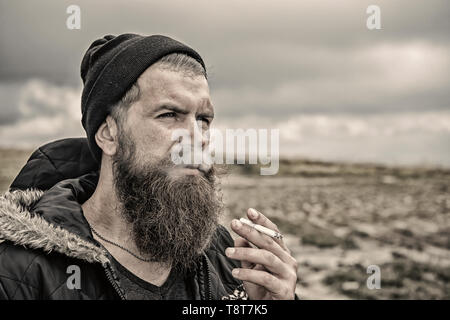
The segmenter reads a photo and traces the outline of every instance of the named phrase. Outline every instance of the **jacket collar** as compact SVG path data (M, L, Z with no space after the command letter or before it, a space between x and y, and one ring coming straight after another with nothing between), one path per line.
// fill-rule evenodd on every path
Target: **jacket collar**
M54 251L65 255L71 257L91 262L100 262L103 266L107 264L109 260L106 251L89 240L90 232L85 231L88 227L87 220L84 224L77 220L82 220L82 211L72 210L64 210L70 208L70 201L66 202L68 207L61 208L60 203L56 204L52 210L44 210L49 204L53 189L58 186L62 188L64 184L58 185L46 192L33 189L24 191L20 190L12 191L6 193L0 197L0 243L6 240L18 245L22 245L34 249L40 249L48 253ZM60 219L62 223L54 223ZM56 211L61 212L56 215ZM60 195L62 197L64 193Z
M42 194L42 197L33 205L32 210L35 215L40 216L49 223L60 227L70 232L87 241L94 242L94 239L87 221L82 210L81 204L88 200L95 190L98 179L98 173L90 173L75 179L68 179L60 182Z

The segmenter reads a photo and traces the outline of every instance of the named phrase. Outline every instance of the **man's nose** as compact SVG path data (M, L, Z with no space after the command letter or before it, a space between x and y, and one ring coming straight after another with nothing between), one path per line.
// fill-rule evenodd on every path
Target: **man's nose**
M200 124L199 126L199 121L194 117L189 119L188 123L188 129L190 136L191 142L195 147L195 144L200 145L203 150L209 143L209 132L203 128Z

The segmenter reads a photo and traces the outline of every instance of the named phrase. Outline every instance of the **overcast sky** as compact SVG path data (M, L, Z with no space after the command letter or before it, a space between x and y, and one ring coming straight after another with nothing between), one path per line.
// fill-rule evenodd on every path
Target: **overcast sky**
M216 108L216 124L218 128L279 128L282 155L328 160L366 161L399 164L438 164L450 167L450 74L449 1L354 0L350 1L321 0L303 1L198 0L182 1L46 1L0 0L0 146L34 147L51 140L84 134L80 124L80 94L82 87L79 68L83 54L92 41L105 35L131 32L145 34L165 34L188 44L200 52L208 68L212 98ZM66 29L67 8L71 3L81 7L81 30ZM367 6L377 4L381 10L381 30L367 30Z

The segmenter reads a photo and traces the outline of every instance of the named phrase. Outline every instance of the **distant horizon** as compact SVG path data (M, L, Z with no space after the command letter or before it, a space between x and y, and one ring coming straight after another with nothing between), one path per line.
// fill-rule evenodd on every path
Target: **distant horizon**
M349 165L362 166L367 166L371 167L376 166L380 166L392 168L406 168L429 169L437 169L450 170L450 164L425 163L393 163L385 162L357 161L334 159L336 160L331 159L315 158L307 156L296 155L294 156L280 156L279 160L280 164L286 161L297 161L309 163L310 165L319 164ZM23 146L19 147L15 146L0 146L0 152L4 151L23 152L29 153L30 155L40 147L45 145L46 143L40 145L32 147L27 147ZM48 141L48 143L59 140L60 139L56 139L51 141ZM76 137L66 137L69 138L78 138ZM231 165L240 165L235 163ZM0 158L0 165L2 161ZM256 166L260 165L259 162ZM247 164L248 160L245 164L249 165Z

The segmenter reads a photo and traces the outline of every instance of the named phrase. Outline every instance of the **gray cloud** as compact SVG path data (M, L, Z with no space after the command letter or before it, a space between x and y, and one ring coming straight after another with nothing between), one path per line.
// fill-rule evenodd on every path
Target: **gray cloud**
M253 2L237 1L215 2L203 0L187 1L130 1L125 5L117 1L78 1L82 15L82 29L77 31L67 30L65 26L66 14L65 9L73 2L41 0L37 6L22 0L14 1L0 0L0 39L2 49L0 53L0 74L3 79L37 76L56 81L79 84L78 69L82 54L93 40L109 33L115 34L125 32L164 33L186 41L199 50L213 66L218 64L223 66L227 60L244 66L257 64L261 68L268 65L270 61L265 60L265 47L275 59L282 60L289 46L303 46L307 48L332 51L338 48L346 48L350 51L358 47L367 47L382 42L401 42L419 40L442 44L449 42L447 31L450 27L447 15L450 5L446 0L422 1L377 1L382 10L383 31L370 31L365 28L366 7L373 2L357 0L342 2L330 1L259 1L256 7ZM316 73L315 64L305 70Z
M450 4L447 0L418 1L396 0L376 0L381 9L382 30L370 31L366 28L366 7L375 2L367 0L285 1L261 0L257 3L239 0L219 1L198 0L190 1L128 1L126 5L121 1L101 0L96 1L80 0L75 3L81 7L81 30L68 30L65 25L67 16L66 9L73 1L41 0L33 5L23 0L0 0L0 133L3 141L40 143L46 139L83 134L80 124L79 94L81 83L79 67L84 52L92 41L107 34L130 32L146 34L166 34L189 44L201 53L209 68L211 91L219 122L232 123L243 116L251 126L252 119L285 125L289 119L304 115L308 117L292 126L314 127L315 115L327 116L333 124L343 117L345 123L354 123L351 116L356 116L363 120L378 114L388 119L393 115L403 115L407 119L419 119L421 113L442 113L444 119L448 119L450 96L447 89L450 79L450 40L448 36ZM426 142L431 147L439 144L441 151L449 149L436 134L436 138L436 144ZM367 124L388 127L399 123L384 121ZM348 134L337 145L346 139L348 148L361 144L351 142L352 136ZM34 134L32 126L42 128L42 134ZM425 142L409 133L411 141ZM312 154L316 152L313 145L309 148L303 148ZM373 145L380 147L383 139Z

